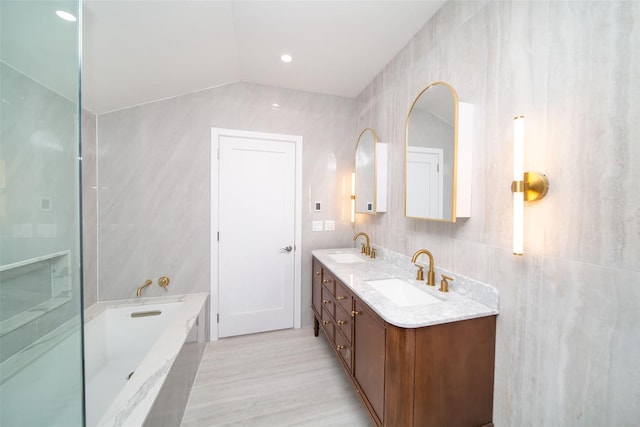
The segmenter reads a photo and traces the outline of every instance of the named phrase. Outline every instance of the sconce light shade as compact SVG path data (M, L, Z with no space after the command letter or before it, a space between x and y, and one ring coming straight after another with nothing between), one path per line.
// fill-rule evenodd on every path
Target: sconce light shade
M524 172L524 116L516 116L514 119L514 150L513 181L511 186L511 190L513 194L513 255L523 255L524 233L524 201L535 201L541 199L547 194L549 186L548 180L544 174L529 172Z

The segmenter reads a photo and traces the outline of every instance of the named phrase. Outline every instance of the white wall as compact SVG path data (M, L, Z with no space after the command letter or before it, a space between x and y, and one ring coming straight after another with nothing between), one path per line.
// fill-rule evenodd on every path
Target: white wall
M640 419L640 369L637 363L640 352L640 196L640 129L636 123L640 113L637 79L640 74L640 2L533 1L449 2L358 97L357 128L373 127L381 140L390 143L389 212L375 217L357 216L356 229L366 231L377 244L408 255L423 247L432 250L437 265L496 286L500 293L496 356L494 421L497 426L637 425ZM451 225L403 218L404 130L406 115L415 96L430 82L444 80L455 86L461 101L474 104L473 198L471 218ZM522 258L511 255L512 118L520 113L526 115L526 168L547 173L551 187L546 199L526 208L525 254Z

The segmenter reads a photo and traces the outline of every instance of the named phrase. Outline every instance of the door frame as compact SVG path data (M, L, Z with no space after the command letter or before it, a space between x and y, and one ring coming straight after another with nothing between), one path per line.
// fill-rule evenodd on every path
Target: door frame
M268 133L211 127L211 173L210 180L211 188L210 211L211 215L210 222L210 324L209 341L217 341L219 336L218 320L219 306L219 246L217 236L219 229L219 160L218 141L220 137L225 136L244 138L251 138L268 139L293 143L295 147L295 195L294 234L294 328L299 329L301 325L301 252L301 230L302 162L302 136Z

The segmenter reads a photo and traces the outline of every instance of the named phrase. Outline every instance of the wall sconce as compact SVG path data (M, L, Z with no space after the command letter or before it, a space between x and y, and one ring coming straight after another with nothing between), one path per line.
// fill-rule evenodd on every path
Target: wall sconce
M524 171L524 116L516 116L514 119L514 162L513 169L514 173L511 188L513 195L513 255L523 255L524 201L534 201L542 199L548 192L549 184L548 180L544 174Z
M351 207L350 211L351 215L351 222L354 223L355 221L355 198L356 200L355 191L355 172L352 172L351 177Z

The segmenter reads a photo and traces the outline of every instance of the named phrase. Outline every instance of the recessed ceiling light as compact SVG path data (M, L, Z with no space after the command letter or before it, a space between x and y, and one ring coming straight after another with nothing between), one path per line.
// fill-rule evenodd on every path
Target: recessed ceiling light
M288 54L282 54L280 58L281 58L282 61L286 63L290 63L292 60L292 56Z
M76 22L77 20L77 18L72 14L68 12L60 10L58 10L57 12L56 10L56 15L62 19L71 22Z
M277 103L273 103L272 106L274 108L278 108L281 106Z

